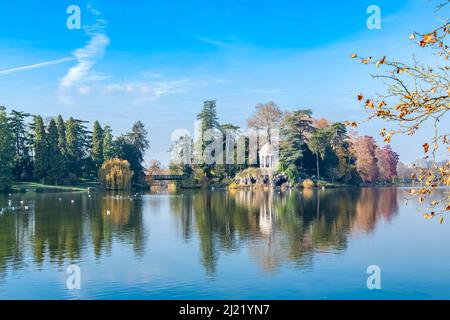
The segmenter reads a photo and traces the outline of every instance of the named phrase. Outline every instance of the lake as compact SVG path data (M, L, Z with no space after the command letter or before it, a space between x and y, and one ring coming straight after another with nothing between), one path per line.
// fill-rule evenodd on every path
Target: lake
M142 194L138 195L94 193L27 194L0 195L0 274L0 299L6 299L432 299L450 299L450 219L439 226L437 219L427 220L422 217L424 209L414 200L407 201L407 189L385 188L344 189L290 191L283 193L272 191L185 191L171 194ZM381 290L368 290L367 285L367 267L375 264L381 269ZM71 264L80 267L81 285L80 290L69 290L65 284L69 276L66 271Z

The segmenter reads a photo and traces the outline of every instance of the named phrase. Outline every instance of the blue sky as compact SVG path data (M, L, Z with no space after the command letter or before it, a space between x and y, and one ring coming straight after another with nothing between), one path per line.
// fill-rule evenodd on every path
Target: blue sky
M0 103L10 109L22 110L48 117L61 114L65 117L73 116L92 121L98 119L103 124L109 124L117 135L127 131L135 120L142 120L150 131L151 148L146 157L147 161L155 158L167 163L171 132L179 127L193 131L193 122L205 99L217 99L220 121L244 126L256 103L274 100L282 109L312 108L316 118L325 117L336 121L364 119L364 114L354 96L360 92L367 94L383 92L382 84L371 79L369 74L371 70L349 58L350 53L357 52L363 55L386 55L409 61L413 53L422 54L408 38L412 31L426 31L438 23L433 5L427 0L391 1L279 1L228 0L212 1L53 1L0 1ZM427 128L417 134L417 138L400 138L392 142L393 147L407 163L421 157L421 145L414 141L424 139ZM80 6L82 30L69 30L66 26L66 7L74 4ZM381 8L382 26L381 30L369 30L366 25L367 7L374 3ZM377 123L361 126L360 133L378 135Z

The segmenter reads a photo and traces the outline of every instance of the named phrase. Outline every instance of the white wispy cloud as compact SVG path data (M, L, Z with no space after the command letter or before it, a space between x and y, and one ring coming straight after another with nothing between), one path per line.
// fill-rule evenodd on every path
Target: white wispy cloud
M101 18L97 18L94 24L85 26L83 29L90 38L84 47L74 50L73 55L73 59L77 61L77 64L69 69L59 83L59 95L60 101L66 104L71 104L74 100L74 95L86 95L94 91L94 83L105 80L109 76L96 73L93 70L95 64L106 54L106 49L110 43L110 39L106 34L106 28L107 22ZM89 4L88 11L95 16L100 16L101 13Z
M75 58L71 57L67 57L65 58L64 58L53 60L38 63L34 64L16 67L2 70L0 70L0 75L8 74L16 72L30 70L44 67L52 65L60 64L66 62L75 60Z
M211 39L206 37L198 36L197 35L196 39L205 43L218 47L228 47L230 44L220 40Z
M244 46L243 45L238 39L231 39L231 41L226 41L214 39L202 36L196 36L195 38L200 41L215 47L222 49L238 49Z
M106 48L110 42L108 37L103 33L91 34L91 38L85 47L74 50L74 57L78 63L73 67L69 69L67 73L63 78L59 84L63 87L69 87L75 84L83 81L88 79L91 70L98 60L104 56Z
M185 92L191 89L194 84L189 78L182 78L182 79L151 82L134 82L114 83L104 86L102 90L104 95L123 94L127 94L137 97L135 98L140 102L153 100L165 95Z

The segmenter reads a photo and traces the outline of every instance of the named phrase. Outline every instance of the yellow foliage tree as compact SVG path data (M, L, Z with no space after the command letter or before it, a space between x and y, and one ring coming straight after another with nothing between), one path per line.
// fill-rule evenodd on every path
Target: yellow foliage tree
M99 171L99 178L107 190L129 190L131 187L131 180L133 173L130 168L130 165L128 161L116 158L105 161Z

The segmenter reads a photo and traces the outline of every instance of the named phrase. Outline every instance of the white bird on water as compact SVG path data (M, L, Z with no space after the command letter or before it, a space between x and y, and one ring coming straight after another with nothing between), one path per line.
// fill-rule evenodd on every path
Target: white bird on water
M75 202L75 200L71 200L71 203L74 204Z
M108 217L111 213L110 210L107 210L107 215Z
M26 206L23 208L27 211L30 209L28 208L30 207Z
M23 205L24 203L23 199L21 202L20 200L20 204Z
M12 200L8 200L8 206L11 206L12 204Z

